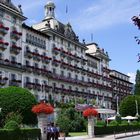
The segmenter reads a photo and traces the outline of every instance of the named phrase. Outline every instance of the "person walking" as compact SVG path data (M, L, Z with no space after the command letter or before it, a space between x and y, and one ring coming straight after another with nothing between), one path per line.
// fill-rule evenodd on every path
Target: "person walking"
M55 124L54 127L54 136L55 140L58 140L59 134L59 128L57 124Z
M50 122L47 126L47 140L51 140L51 127Z

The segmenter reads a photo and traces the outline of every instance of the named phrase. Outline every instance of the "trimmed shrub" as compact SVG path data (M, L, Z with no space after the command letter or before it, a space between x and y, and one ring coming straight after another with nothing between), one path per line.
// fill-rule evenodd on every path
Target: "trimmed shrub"
M95 135L103 135L110 134L119 133L130 132L135 131L140 129L140 125L135 126L131 125L125 125L127 126L123 125L125 126L114 126L100 127L95 127Z
M125 126L129 125L128 121L124 120L120 123L122 124L118 124L121 126Z
M14 121L18 123L19 124L23 123L22 122L22 117L20 113L18 112L11 112L8 114L7 115L5 119L5 124L9 122L10 121Z
M109 126L118 126L120 124L115 120L111 121L108 125Z
M0 114L0 118L4 118L5 120L5 118L9 112L17 112L18 110L19 114L20 112L23 118L22 123L27 124L36 124L37 122L37 118L35 114L31 112L32 106L36 104L37 104L37 102L35 98L32 94L32 93L29 92L29 90L19 87L8 87L6 88L1 88L0 91L0 107L2 108L2 112Z
M94 124L98 127L102 127L106 126L106 125L105 121L97 120L96 124Z
M3 140L28 140L26 139L35 140L41 140L41 134L40 129L19 129L19 131L18 132L14 130L0 129L0 139Z
M4 129L9 129L16 130L20 129L19 125L16 121L12 121L12 120L8 122L7 122L4 127Z

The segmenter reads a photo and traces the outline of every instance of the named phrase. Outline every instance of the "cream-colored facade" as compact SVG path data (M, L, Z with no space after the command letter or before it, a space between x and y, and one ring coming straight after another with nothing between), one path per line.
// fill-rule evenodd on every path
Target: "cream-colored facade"
M85 42L80 42L77 35L74 32L70 23L64 24L58 21L55 17L55 6L53 2L48 2L45 7L45 17L42 22L39 23L30 27L21 23L26 19L23 15L21 7L17 8L13 5L11 1L5 0L0 2L0 20L1 24L0 29L0 35L1 39L0 46L0 87L6 87L11 85L15 86L19 86L27 88L33 93L38 100L43 99L49 100L54 103L59 102L67 102L72 101L76 102L81 98L85 100L85 102L90 103L94 99L97 105L107 108L112 108L112 98L113 94L112 81L110 74L109 62L110 60L108 54L104 50L99 48L98 44L94 43L89 44L85 44ZM129 81L129 77L127 80Z

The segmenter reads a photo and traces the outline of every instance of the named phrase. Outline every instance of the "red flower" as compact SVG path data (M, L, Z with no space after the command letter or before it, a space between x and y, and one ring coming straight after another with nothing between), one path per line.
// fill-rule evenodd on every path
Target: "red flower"
M43 102L42 102L37 105L33 106L32 111L32 112L37 114L41 113L50 114L54 112L54 108L49 104L47 104Z
M83 111L83 116L86 117L93 116L97 116L98 115L98 111L96 109L92 108L88 108Z

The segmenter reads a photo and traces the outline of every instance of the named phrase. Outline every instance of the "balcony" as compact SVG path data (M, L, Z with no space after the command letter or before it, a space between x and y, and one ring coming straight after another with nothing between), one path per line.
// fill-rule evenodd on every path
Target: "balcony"
M22 67L21 63L19 63L15 61L10 61L10 65L11 65L18 68L22 68Z
M50 63L51 59L50 57L44 56L42 58L42 62L48 64Z
M42 71L43 70L37 67L33 67L33 71L35 74L40 75Z
M52 49L52 52L56 55L58 55L61 50L59 48L55 47Z
M9 86L17 86L17 87L21 86L21 80L13 79L12 78L9 82Z
M0 34L5 35L8 33L9 28L4 26L3 24L0 24Z
M24 83L24 87L30 89L30 90L33 89L34 85L34 83L27 81L29 82Z
M42 91L49 92L51 88L52 87L46 84L45 84L43 85L42 86Z
M25 65L24 67L27 72L33 72L34 67L28 64L29 65Z
M19 54L22 49L22 48L15 45L12 45L10 48L10 52L16 54L16 55Z
M111 70L106 67L102 67L102 71L108 73L110 73Z
M11 69L16 70L18 69L20 71L24 71L23 67L22 67L21 63L19 63L15 61L11 61L8 59L0 59L0 67Z
M6 85L8 78L6 77L2 78L4 77L0 77L0 86L2 86Z
M4 40L0 40L0 50L4 51L4 50L8 48L6 47L10 44L7 42L2 41Z
M42 88L41 84L37 83L35 83L34 88L34 90L41 91L42 89Z
M37 52L33 52L32 54L33 56L33 60L38 61L40 61L42 56Z
M59 64L61 63L61 61L54 59L53 58L52 65L55 65L56 67L60 65Z
M33 56L32 52L30 50L26 50L24 54L27 58L31 59Z
M69 64L64 62L61 62L61 67L65 69L69 67Z
M22 34L21 32L17 32L17 30L13 30L11 33L11 38L17 40L19 40L21 38Z

